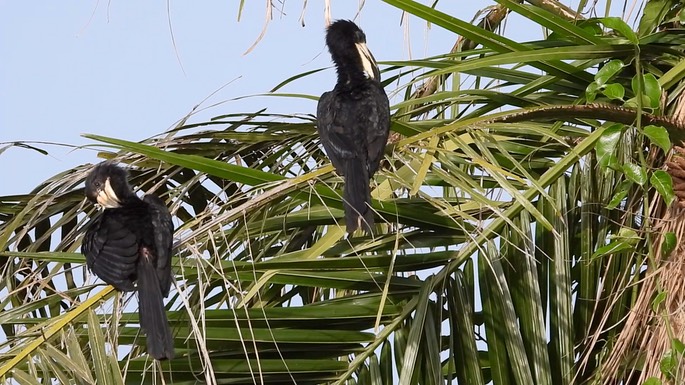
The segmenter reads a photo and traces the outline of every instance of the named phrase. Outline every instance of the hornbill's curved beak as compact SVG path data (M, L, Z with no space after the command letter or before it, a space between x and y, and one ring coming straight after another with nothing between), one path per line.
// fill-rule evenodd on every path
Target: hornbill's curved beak
M104 184L104 188L99 189L97 193L97 201L99 205L105 208L117 208L121 206L120 200L119 199L114 191L111 186L110 179L108 176Z

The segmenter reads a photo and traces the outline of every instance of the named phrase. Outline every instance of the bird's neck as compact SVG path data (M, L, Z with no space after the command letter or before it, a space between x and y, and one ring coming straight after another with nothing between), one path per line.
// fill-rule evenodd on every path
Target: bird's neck
M354 87L366 83L369 79L363 70L357 63L353 63L346 61L340 61L336 66L337 72L338 84L343 86Z
M143 200L138 197L133 191L128 192L125 196L121 197L121 202L122 206L127 207L125 206L132 207L143 204Z
M366 86L370 80L364 76L359 77L357 76L352 76L347 75L347 76L338 76L337 86L338 88L349 89L353 89L362 88Z

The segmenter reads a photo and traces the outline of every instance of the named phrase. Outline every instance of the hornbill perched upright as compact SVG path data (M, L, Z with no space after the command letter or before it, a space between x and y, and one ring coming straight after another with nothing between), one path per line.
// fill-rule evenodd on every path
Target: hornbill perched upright
M345 182L343 193L346 229L350 233L361 227L369 233L374 222L371 206L369 181L378 169L388 139L390 122L389 101L380 83L380 74L376 61L367 47L365 34L354 22L339 19L328 27L326 35L326 43L337 71L337 82L333 90L325 93L320 98L317 109L317 129L322 143L327 154L338 173L344 176Z
M85 191L87 198L105 209L89 225L82 247L89 268L101 279L121 291L138 291L140 311L140 324L147 336L147 353L158 360L169 359L174 357L173 341L162 298L168 296L171 284L171 266L173 227L171 216L168 209L162 200L156 196L146 195L141 199L132 191L127 179L127 171L109 162L103 162L95 167L87 177Z

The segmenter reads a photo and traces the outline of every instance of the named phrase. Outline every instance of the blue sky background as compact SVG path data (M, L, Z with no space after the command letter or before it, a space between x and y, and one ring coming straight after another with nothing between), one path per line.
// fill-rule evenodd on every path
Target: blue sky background
M302 1L285 1L285 15L275 10L265 36L252 52L244 54L259 36L265 21L264 2L246 1L241 21L237 21L239 1L194 2L101 2L0 1L0 144L15 141L45 141L77 145L94 144L79 134L90 133L138 141L165 131L216 90L231 82L208 100L207 105L241 96L266 92L289 76L332 65L324 44L325 20L323 2L309 2L304 14L305 27L301 25ZM445 52L454 45L454 35L435 26L429 28L416 17L402 23L402 12L380 1L367 1L356 21L366 31L369 47L379 61L418 58ZM0 154L0 195L25 193L52 175L80 164L99 162L95 150L36 145L49 151L49 156L15 147ZM271 97L229 101L192 120L233 112L247 112L267 107L269 112L314 113L317 102ZM329 69L291 84L282 91L318 95L334 86L335 70ZM480 0L471 2L439 2L437 8L468 21L481 8L494 4ZM358 1L332 1L332 18L352 19L357 15ZM407 40L407 26L412 41Z

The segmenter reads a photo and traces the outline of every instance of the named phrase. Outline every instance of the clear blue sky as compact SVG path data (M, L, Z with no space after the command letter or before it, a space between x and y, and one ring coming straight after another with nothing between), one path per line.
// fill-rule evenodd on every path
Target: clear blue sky
M241 22L237 20L239 2L225 0L200 2L82 2L0 1L0 142L36 140L81 145L93 143L81 137L80 133L91 133L137 141L163 132L213 92L232 80L237 79L210 99L210 104L241 96L266 92L281 81L295 74L332 65L324 44L325 23L322 2L309 2L305 14L305 27L300 24L302 1L286 1L285 16L275 10L265 36L251 53L243 55L260 34L265 20L264 1L246 1ZM448 51L454 43L454 36L438 27L427 28L419 19L409 18L410 45L405 38L401 12L379 1L367 1L357 21L366 32L369 47L379 61L411 58L419 58ZM16 147L0 154L0 195L28 192L46 178L80 164L99 161L94 151L86 149L75 150L39 145L50 152L49 157ZM254 98L224 104L209 111L203 118L226 113L252 111L267 106L271 112L315 113L315 102L272 98ZM285 91L318 95L334 86L335 75L332 69L291 84ZM440 2L438 8L470 21L478 8L493 4L479 0L472 2ZM346 0L332 2L333 19L355 18L358 2ZM172 42L171 30L177 47Z

